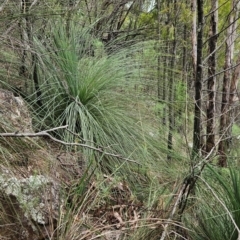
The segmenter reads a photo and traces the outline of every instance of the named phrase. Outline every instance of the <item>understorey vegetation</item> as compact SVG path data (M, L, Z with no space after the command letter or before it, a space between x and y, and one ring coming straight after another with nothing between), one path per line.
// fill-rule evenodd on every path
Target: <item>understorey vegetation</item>
M240 70L239 43L239 1L203 0L170 1L150 0L117 1L103 0L70 1L6 0L0 4L0 24L2 44L0 48L0 124L0 218L0 239L67 239L71 240L104 239L141 239L236 240L240 238L240 208L239 138L240 134L238 84Z

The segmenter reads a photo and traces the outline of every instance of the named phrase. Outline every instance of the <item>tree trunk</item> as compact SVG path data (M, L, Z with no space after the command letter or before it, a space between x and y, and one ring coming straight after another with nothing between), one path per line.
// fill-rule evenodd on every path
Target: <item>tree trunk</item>
M173 144L173 139L172 141L173 136L174 122L174 95L175 90L174 83L174 70L176 55L176 23L175 18L172 24L172 36L170 36L172 42L171 45L170 53L171 57L170 64L169 81L168 86L168 100L169 108L168 106L169 112L169 116L168 118L169 122L168 141L168 152L167 159L170 160L171 160L172 156ZM176 0L174 0L173 4L174 12L174 13L178 12L176 10Z
M216 71L216 54L217 38L217 34L218 12L218 0L212 0L212 6L210 23L209 42L209 53L210 55L208 61L208 74L207 91L208 95L207 114L207 128L206 135L207 133L206 144L206 154L210 153L214 147L215 145L215 134L214 130L215 126L215 121L214 117L215 113L215 89L216 75L215 77Z
M233 106L235 102L239 100L237 94L237 90L238 82L240 75L240 56L239 56L236 63L237 66L236 67L234 70L234 71L231 81L230 87L229 102L229 106L231 107ZM232 123L232 122L233 121L229 122Z
M193 79L196 79L196 75L197 61L197 15L196 17L197 4L196 0L192 0L192 17L193 15L192 22L192 55L193 71Z
M21 5L21 14L23 15L21 19L19 24L21 41L22 45L22 49L21 64L19 70L19 76L21 76L25 78L25 86L27 89L27 84L26 80L29 76L28 77L27 65L26 67L27 58L28 40L27 28L28 22L27 24L28 19L27 14L27 4L25 0L21 0L20 7ZM25 14L25 18L24 16Z
M182 56L182 69L181 84L180 88L183 89L184 89L185 86L187 86L187 49L186 45L187 41L187 26L188 25L184 24L183 31L183 39ZM186 109L186 105L184 102L184 106L181 102L180 105L177 110L177 117L180 121L181 120L182 112L184 112ZM178 125L178 131L181 132L181 131ZM181 93L182 94L183 94L182 90Z
M200 142L201 136L201 106L202 78L202 59L203 39L203 23L204 25L203 18L203 0L197 0L197 14L198 22L197 43L197 64L196 68L195 87L195 98L194 119L193 140L193 148L192 155L193 159L194 159L199 156L201 148L201 140Z
M227 38L225 44L226 47L225 52L225 61L223 82L222 93L221 113L220 122L220 127L219 131L220 139L218 150L219 157L218 161L218 165L222 167L226 167L227 165L227 152L231 138L230 128L229 123L230 125L230 119L229 112L230 114L229 106L230 94L229 96L230 91L230 87L231 75L232 70L230 69L232 65L234 46L235 37L234 36L236 29L236 27L234 23L234 19L236 18L236 12L234 11L235 5L236 5L235 0L233 0L232 5L232 10L229 17L229 25L227 31Z
M228 145L227 138L228 137L226 133L227 129L227 121L228 99L230 76L230 70L226 70L230 67L230 49L228 43L226 43L225 60L225 69L223 81L222 94L221 112L220 123L220 132L219 130L220 140L219 145L218 152L220 156L219 157L218 165L222 167L226 167L227 165L227 158L226 153Z
M163 59L162 59L164 67L163 69L163 73L162 92L162 101L163 105L162 116L162 123L165 127L167 124L167 95L169 92L169 91L167 83L169 83L169 78L171 73L169 72L169 68L171 69L169 65L170 65L169 56L171 54L170 51L170 28L170 24L169 24L171 20L169 10L166 15L166 18L165 23L167 26L165 43ZM170 9L170 1L168 1L167 4L167 9ZM160 18L160 13L159 16Z
M157 48L158 52L157 65L157 85L158 83L157 89L157 93L158 101L160 104L162 96L161 95L161 64L161 58L160 54L161 46L161 27L160 23L161 19L160 10L160 0L157 0L157 4L158 20L157 35L158 39Z

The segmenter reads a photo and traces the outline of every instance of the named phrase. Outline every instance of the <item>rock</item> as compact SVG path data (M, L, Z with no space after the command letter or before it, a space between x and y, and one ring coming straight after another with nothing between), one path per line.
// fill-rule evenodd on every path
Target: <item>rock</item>
M32 240L55 239L55 235L59 233L60 226L58 221L62 219L65 213L66 200L62 191L66 191L65 186L71 184L71 180L76 178L79 179L82 172L79 168L79 153L69 153L68 151L64 154L59 153L62 147L46 138L34 137L2 137L0 139L0 209L1 213L0 220L0 239L23 240ZM16 97L11 91L0 89L0 133L13 133L17 132L22 133L34 133L33 129L31 116L27 105L21 97Z
M19 239L23 239L27 240L34 239L40 239L39 236L47 235L46 231L50 225L57 222L58 216L59 208L61 204L60 194L60 185L55 181L49 177L46 177L42 175L31 176L27 178L18 179L15 177L9 177L9 175L1 174L0 177L0 189L2 197L0 200L2 206L5 206L6 213L6 217L11 216L15 218L14 223L21 225L22 229L18 236ZM12 222L13 218L8 220ZM18 220L18 223L15 222Z
M7 90L1 89L0 90L0 111L1 125L6 125L7 129L11 129L15 131L26 132L33 132L32 127L32 120L29 112L27 106L24 101L21 97L15 97L13 93ZM6 126L1 126L1 128L5 127Z

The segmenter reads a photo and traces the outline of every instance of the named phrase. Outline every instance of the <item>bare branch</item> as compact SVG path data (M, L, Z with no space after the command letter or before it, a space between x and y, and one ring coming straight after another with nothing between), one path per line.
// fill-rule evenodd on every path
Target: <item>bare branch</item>
M62 126L39 132L35 133L21 133L17 131L18 132L8 133L0 133L0 137L41 137L46 136L53 140L54 141L67 146L80 146L86 148L92 149L93 150L104 154L110 156L115 157L119 159L134 163L140 165L142 165L141 164L131 159L122 157L121 155L117 154L110 153L105 151L104 148L98 147L99 148L95 147L85 144L77 143L71 143L60 140L54 137L47 132L50 132L55 131L61 129L67 129L68 125L64 125L66 126Z
M238 63L234 65L219 72L214 75L211 76L206 79L203 80L204 83L209 80L209 78L219 75L225 72L234 68L235 68L240 65L240 63Z

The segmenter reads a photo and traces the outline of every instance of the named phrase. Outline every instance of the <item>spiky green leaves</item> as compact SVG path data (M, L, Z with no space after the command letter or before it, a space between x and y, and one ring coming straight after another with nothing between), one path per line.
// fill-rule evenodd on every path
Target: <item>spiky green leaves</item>
M39 127L46 128L54 127L67 124L70 131L59 132L59 137L69 142L79 142L104 149L104 151L113 153L126 158L130 157L138 161L143 165L149 155L149 149L157 149L147 140L151 138L144 128L142 123L138 125L137 95L134 89L136 85L140 83L139 71L140 67L138 61L134 60L134 56L140 49L136 47L132 47L127 49L119 49L111 54L107 54L103 53L103 48L88 30L79 30L79 26L71 25L71 28L66 30L65 24L56 24L53 28L53 36L44 44L35 39L36 50L39 60L39 77L41 80L40 90L41 96L41 104L36 111L39 120ZM125 162L117 158L109 158L106 156L102 159L113 169ZM99 157L97 153L89 150L83 149L88 157L93 157L97 160ZM102 53L99 53L100 46Z

